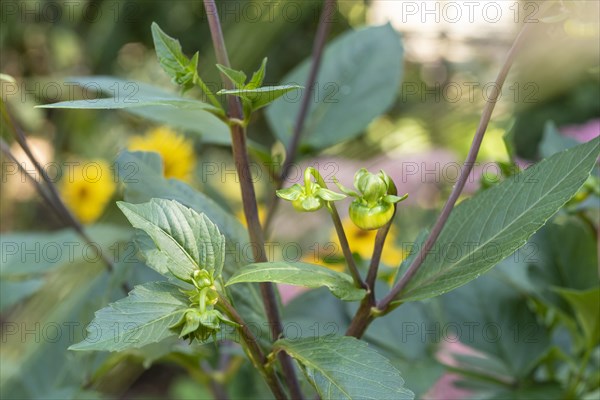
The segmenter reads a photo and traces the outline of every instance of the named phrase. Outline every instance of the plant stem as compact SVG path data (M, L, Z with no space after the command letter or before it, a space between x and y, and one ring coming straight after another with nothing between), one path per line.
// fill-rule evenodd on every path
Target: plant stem
M48 207L54 212L59 219L59 221L64 222L63 219L64 217L51 198L45 187L39 182L20 164L16 158L12 153L9 146L4 140L5 139L0 138L0 149L10 160L16 164L21 174L26 177L30 179L36 190L45 202Z
M320 67L324 46L331 27L331 22L330 18L335 10L336 0L325 0L312 50L312 62L306 84L305 91L295 123L292 137L286 152L286 158L282 167L281 176L281 181L285 180L289 174L289 170L294 161L308 112L311 103L312 95Z
M336 208L332 201L328 205L330 212L339 241L350 273L353 279L356 286L364 289L368 289L366 283L362 279L355 263L354 258L352 253L340 218Z
M336 0L325 0L312 50L312 61L308 77L305 86L305 92L294 126L292 137L286 152L286 157L281 169L281 173L279 178L276 183L276 189L280 189L288 175L294 162L308 112L317 76L320 68L323 51L331 26L331 22L330 18L333 14L336 4ZM265 232L268 232L272 222L273 217L278 207L279 199L277 196L273 196L267 217L265 223Z
M394 215L388 224L378 230L376 235L373 253L365 282L368 289L368 293L362 301L346 332L346 336L353 336L360 339L367 327L376 316L372 314L372 310L376 305L376 298L375 287L378 269L380 262L384 244L392 224L396 209L394 209Z
M254 262L267 262L263 232L259 220L255 191L249 164L249 158L247 150L245 129L237 124L231 124L232 150L237 172L239 177L244 211L250 238L252 244ZM229 59L225 44L216 6L214 0L204 0L205 7L217 60L222 65L230 67ZM283 330L274 286L270 282L260 283L260 290L271 330L271 334L274 340L281 336ZM283 372L293 398L298 400L303 398L291 359L287 354L282 352L279 357ZM229 113L230 117L242 120L244 119L241 101L236 96L228 96ZM227 89L233 88L233 83L225 75L221 74L223 82Z
M245 345L244 347L251 361L259 371L270 388L276 399L286 399L285 393L276 375L272 369L265 367L267 360L263 352L258 343L258 339L256 338L243 319L225 297L219 295L219 300L217 304L220 305L229 318L239 325L239 330L242 340Z
M383 227L378 230L376 235L373 253L366 279L366 282L371 292L373 297L375 297L375 284L377 276L379 266L386 238L391 228L396 212L396 205L394 205L394 213L392 217L388 223Z
M590 359L592 353L593 347L589 347L585 351L582 358L581 357L581 362L573 380L569 384L567 391L567 398L576 398L577 394L577 389L584 375Z
M9 113L4 102L0 100L0 109L3 118L12 132L15 139L33 164L36 170L41 176L45 186L40 183L27 171L19 164L12 154L7 144L2 140L2 151L17 164L18 168L30 178L41 197L46 201L60 219L69 226L88 244L92 246L96 245L85 231L83 226L66 206L59 194L54 183L49 177L39 161L33 153L27 141L25 134ZM115 266L113 261L103 251L99 255L106 266L107 270L112 274L115 270ZM125 281L121 287L125 293L128 293L131 289Z

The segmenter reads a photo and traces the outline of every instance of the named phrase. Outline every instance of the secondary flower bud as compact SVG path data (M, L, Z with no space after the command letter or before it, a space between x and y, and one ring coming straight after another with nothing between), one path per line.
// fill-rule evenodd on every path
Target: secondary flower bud
M316 211L323 207L327 202L340 200L346 197L345 195L331 191L318 183L312 181L310 177L314 173L319 174L312 168L306 168L304 180L305 186L295 184L288 188L276 191L277 196L285 200L291 201L293 206L297 211L304 212L311 212Z

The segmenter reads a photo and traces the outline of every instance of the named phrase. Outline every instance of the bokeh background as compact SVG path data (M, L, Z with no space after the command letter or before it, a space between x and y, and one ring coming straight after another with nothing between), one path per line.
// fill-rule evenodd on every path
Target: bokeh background
M307 152L298 161L301 166L317 164L331 169L348 186L357 168L384 169L395 179L400 191L411 195L399 210L393 238L396 245L387 249L384 259L392 271L405 255L404 244L411 242L423 226L431 222L456 179L455 165L465 158L493 80L514 38L524 21L537 25L509 77L489 127L478 160L482 166L498 162L523 166L541 159L540 145L551 121L559 135L583 142L600 134L599 6L597 1L563 2L569 12L566 17L540 19L536 2L512 0L470 2L471 8L462 1L340 0L333 18L329 41L350 29L389 22L402 38L404 48L403 75L393 107L370 123L361 135L320 152ZM122 197L121 189L108 172L118 153L125 148L160 152L168 168L164 174L184 180L218 200L224 207L239 215L241 206L237 179L212 173L214 166L231 172L234 168L228 147L209 145L196 134L167 127L120 111L39 109L33 106L72 99L78 95L61 82L73 76L107 75L150 83L175 92L175 87L156 61L149 24L155 21L171 36L179 39L186 54L200 53L200 74L209 85L220 86L203 4L199 1L5 1L1 4L0 45L0 72L12 76L17 82L2 81L1 95L28 136L30 144L42 163L95 162L109 179L94 186L90 195L85 182L67 182L65 176L55 176L60 192L81 222L127 224L113 203ZM257 69L263 57L269 57L266 83L277 84L293 68L310 55L322 1L238 1L218 1L226 41L233 66L248 72ZM52 215L26 179L3 168L0 216L2 234L33 231L51 232L64 227L64 222ZM178 368L161 365L146 370L134 358L112 375L114 387L103 389L130 398L149 398L162 395L189 399L201 389ZM298 241L312 261L323 261L310 244L335 241L323 215L296 216L288 205L282 205L276 217L271 238ZM249 133L252 140L270 151L282 151L261 111L254 118ZM267 210L274 188L265 170L256 182L262 210ZM357 231L350 240L362 257L369 258L370 238ZM1 134L28 170L34 169L5 128ZM479 191L483 167L477 167L466 193ZM430 396L451 396L447 386L440 394L431 388ZM244 382L234 391L242 397ZM407 165L417 166L416 174L407 170ZM25 311L17 306L9 315ZM431 383L425 379L423 393Z

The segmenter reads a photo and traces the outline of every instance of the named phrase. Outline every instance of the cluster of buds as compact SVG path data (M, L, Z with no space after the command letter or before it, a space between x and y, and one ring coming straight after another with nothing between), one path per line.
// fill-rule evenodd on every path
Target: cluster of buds
M395 204L407 198L407 194L401 197L397 196L396 186L390 178L384 171L374 174L363 168L356 172L354 179L354 185L357 191L345 188L335 179L336 184L344 194L329 190L317 170L311 167L305 169L304 178L304 186L296 184L288 188L276 191L279 197L292 202L293 207L297 210L303 212L317 211L325 205L329 208L331 202L342 200L348 196L355 197L349 208L349 215L354 224L364 230L371 230L378 229L388 224L394 215ZM316 182L311 179L315 178Z
M216 286L213 278L207 270L196 270L192 277L192 282L195 288L181 291L187 295L190 301L190 306L176 323L170 326L170 329L178 332L180 338L187 339L191 341L195 338L200 342L204 342L212 336L215 337L220 329L221 322L235 326L237 325L215 308L219 298Z

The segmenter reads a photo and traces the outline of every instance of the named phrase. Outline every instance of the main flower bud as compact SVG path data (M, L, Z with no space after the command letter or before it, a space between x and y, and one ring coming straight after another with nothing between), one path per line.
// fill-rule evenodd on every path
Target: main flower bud
M355 175L354 180L354 185L358 192L344 187L336 180L336 183L343 192L355 198L349 208L349 216L355 225L364 230L371 230L378 229L386 225L392 218L394 214L394 204L399 202L407 198L407 194L401 197L396 196L397 191L394 183L383 170L376 174L371 173L362 167Z
M296 184L288 188L275 191L277 196L285 200L291 201L293 206L297 211L304 212L312 212L321 209L327 202L340 200L346 197L344 194L337 193L330 190L325 187L323 182L315 182L311 180L311 176L315 176L317 179L322 181L317 171L313 168L307 168L304 175L304 186Z

